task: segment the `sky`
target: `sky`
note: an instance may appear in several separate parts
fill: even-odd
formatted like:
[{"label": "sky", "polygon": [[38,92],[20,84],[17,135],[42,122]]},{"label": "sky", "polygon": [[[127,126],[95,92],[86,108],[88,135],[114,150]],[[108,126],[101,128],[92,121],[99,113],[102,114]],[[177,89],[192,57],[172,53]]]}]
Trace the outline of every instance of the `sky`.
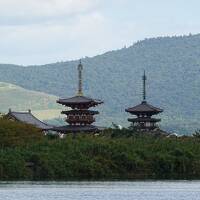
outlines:
[{"label": "sky", "polygon": [[200,33],[200,1],[198,0],[104,0],[0,0],[0,63],[4,63],[25,65],[44,64],[70,60],[98,55],[108,51],[119,49],[131,45],[139,40],[153,37],[195,34]]}]

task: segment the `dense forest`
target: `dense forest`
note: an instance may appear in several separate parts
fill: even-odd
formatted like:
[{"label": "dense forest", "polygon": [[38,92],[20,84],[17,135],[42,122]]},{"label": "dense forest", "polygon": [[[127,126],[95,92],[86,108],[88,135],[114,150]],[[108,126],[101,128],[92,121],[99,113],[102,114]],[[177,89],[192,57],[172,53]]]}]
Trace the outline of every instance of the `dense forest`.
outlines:
[{"label": "dense forest", "polygon": [[45,136],[37,129],[32,126],[4,119],[0,119],[0,180],[67,180],[113,180],[118,179],[122,180],[131,179],[200,179],[200,135],[198,132],[192,137],[166,137],[158,132],[153,134],[142,133],[138,133],[128,129],[108,129],[101,133],[92,135],[86,134],[80,134],[75,137],[69,134],[63,140],[54,135],[49,135]]},{"label": "dense forest", "polygon": [[[188,133],[192,132],[200,127],[200,34],[196,35],[175,37],[164,37],[148,39],[138,42],[127,48],[109,52],[91,58],[87,57],[82,59],[84,66],[84,92],[86,96],[90,96],[104,100],[104,104],[101,108],[101,114],[98,120],[101,125],[108,126],[113,122],[123,125],[128,126],[127,120],[128,116],[124,111],[127,107],[132,106],[140,102],[142,91],[142,84],[141,77],[144,69],[146,70],[148,81],[147,96],[148,101],[154,105],[164,109],[164,113],[161,115],[162,119],[161,127],[166,130],[181,133]],[[40,91],[55,95],[62,97],[68,97],[76,93],[77,83],[77,74],[76,67],[79,61],[71,61],[67,62],[61,62],[40,66],[27,66],[29,67],[0,64],[0,81],[16,84],[28,89]]]}]

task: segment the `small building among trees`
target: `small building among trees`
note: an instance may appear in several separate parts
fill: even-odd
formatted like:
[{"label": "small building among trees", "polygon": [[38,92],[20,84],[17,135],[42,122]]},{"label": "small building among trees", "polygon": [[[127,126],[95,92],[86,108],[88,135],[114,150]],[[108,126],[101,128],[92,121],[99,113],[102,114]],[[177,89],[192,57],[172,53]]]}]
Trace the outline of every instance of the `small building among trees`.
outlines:
[{"label": "small building among trees", "polygon": [[17,121],[28,124],[32,125],[40,129],[45,132],[52,130],[54,127],[54,126],[47,124],[41,121],[37,118],[31,113],[31,110],[28,110],[28,112],[18,112],[12,111],[10,108],[9,111],[7,115],[6,114],[6,118],[11,119],[9,120]]}]

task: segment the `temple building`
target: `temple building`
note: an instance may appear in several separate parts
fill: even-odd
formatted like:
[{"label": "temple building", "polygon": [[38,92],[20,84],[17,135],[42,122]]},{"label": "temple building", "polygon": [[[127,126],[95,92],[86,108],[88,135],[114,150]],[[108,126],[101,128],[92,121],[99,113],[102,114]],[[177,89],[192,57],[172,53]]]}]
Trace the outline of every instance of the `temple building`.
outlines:
[{"label": "temple building", "polygon": [[146,98],[146,81],[147,79],[144,70],[143,81],[143,100],[141,103],[141,104],[135,106],[127,109],[125,111],[133,115],[135,115],[138,117],[128,119],[129,122],[132,122],[133,129],[146,131],[157,129],[155,128],[158,128],[157,123],[158,122],[162,121],[160,120],[162,119],[152,118],[152,116],[160,113],[164,111],[163,110],[159,108],[153,106],[147,103]]},{"label": "temple building", "polygon": [[47,132],[53,129],[55,127],[52,125],[50,125],[41,121],[34,116],[31,111],[32,110],[28,110],[28,112],[20,112],[12,111],[10,108],[9,111],[7,115],[6,116],[9,120],[21,122],[27,124],[32,125],[45,132]]},{"label": "temple building", "polygon": [[90,98],[83,95],[82,84],[82,76],[83,66],[81,62],[81,60],[78,66],[78,76],[79,80],[78,83],[78,92],[76,96],[69,98],[64,99],[60,99],[56,102],[67,107],[71,107],[71,110],[62,111],[62,114],[66,115],[66,120],[65,120],[68,124],[69,125],[54,128],[55,131],[63,133],[67,133],[88,132],[97,132],[100,130],[99,127],[92,125],[95,121],[94,115],[99,114],[99,112],[98,111],[88,110],[92,107],[95,107],[103,103],[102,101]]}]

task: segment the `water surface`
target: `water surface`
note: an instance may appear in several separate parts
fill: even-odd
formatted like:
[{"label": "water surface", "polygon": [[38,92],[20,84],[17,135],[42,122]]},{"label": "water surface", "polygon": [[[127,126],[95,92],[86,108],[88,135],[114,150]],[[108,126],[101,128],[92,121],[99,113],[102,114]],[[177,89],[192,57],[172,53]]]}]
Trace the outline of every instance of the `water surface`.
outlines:
[{"label": "water surface", "polygon": [[157,181],[155,182],[0,182],[0,200],[200,200],[200,181],[173,181],[169,182],[165,181]]}]

